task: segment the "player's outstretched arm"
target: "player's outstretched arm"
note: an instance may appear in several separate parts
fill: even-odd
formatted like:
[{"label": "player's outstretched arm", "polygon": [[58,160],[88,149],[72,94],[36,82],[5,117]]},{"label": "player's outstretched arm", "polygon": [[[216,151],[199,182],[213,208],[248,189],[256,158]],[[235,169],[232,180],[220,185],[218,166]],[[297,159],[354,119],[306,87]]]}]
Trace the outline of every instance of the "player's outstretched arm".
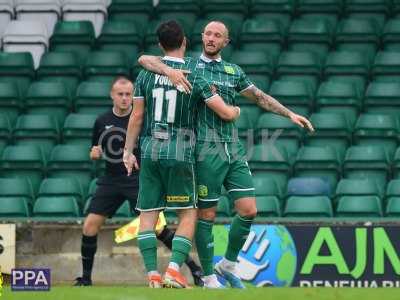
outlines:
[{"label": "player's outstretched arm", "polygon": [[129,176],[131,173],[133,168],[140,169],[136,158],[133,154],[133,149],[137,147],[137,143],[142,127],[144,116],[144,98],[139,100],[134,100],[133,110],[129,120],[125,143],[124,150],[123,160]]},{"label": "player's outstretched arm", "polygon": [[219,95],[215,95],[205,101],[206,105],[216,113],[219,117],[225,121],[233,121],[239,117],[240,115],[240,109],[238,106],[234,106],[226,104],[223,99]]},{"label": "player's outstretched arm", "polygon": [[253,85],[241,92],[242,95],[247,98],[254,101],[256,104],[265,110],[270,111],[275,113],[289,118],[294,123],[298,125],[303,128],[307,128],[310,132],[315,131],[310,121],[306,118],[293,112],[287,108],[274,98],[272,96],[268,95]]},{"label": "player's outstretched arm", "polygon": [[138,60],[139,63],[143,68],[155,73],[167,76],[175,87],[179,90],[183,89],[186,93],[190,93],[192,86],[188,80],[187,81],[186,75],[190,72],[186,70],[182,70],[174,69],[170,67],[163,63],[160,57],[147,55],[141,55]]}]

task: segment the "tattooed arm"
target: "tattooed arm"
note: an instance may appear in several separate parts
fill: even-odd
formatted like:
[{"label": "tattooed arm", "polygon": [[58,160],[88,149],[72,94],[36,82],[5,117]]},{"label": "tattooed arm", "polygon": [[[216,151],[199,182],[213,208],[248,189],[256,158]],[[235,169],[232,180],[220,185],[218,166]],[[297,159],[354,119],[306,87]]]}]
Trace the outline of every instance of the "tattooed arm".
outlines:
[{"label": "tattooed arm", "polygon": [[284,116],[290,119],[294,123],[304,128],[305,126],[309,131],[314,131],[313,127],[309,120],[302,116],[296,114],[287,108],[274,98],[272,96],[268,95],[256,87],[257,86],[252,85],[240,93],[245,97],[255,102],[259,106],[265,110]]}]

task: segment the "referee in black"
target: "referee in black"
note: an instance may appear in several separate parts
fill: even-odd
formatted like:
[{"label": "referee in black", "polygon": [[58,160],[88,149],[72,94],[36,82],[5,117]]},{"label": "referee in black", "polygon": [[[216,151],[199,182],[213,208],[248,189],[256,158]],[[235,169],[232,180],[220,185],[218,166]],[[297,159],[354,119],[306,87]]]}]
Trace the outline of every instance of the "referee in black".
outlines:
[{"label": "referee in black", "polygon": [[[122,159],[127,127],[132,109],[133,84],[130,80],[124,77],[117,77],[113,82],[111,86],[111,96],[113,103],[113,108],[108,111],[97,118],[93,129],[92,142],[92,146],[89,157],[93,160],[98,160],[102,158],[106,159],[106,167],[105,176],[98,179],[96,192],[92,199],[87,211],[88,214],[84,223],[81,244],[82,270],[83,270],[82,277],[76,278],[75,286],[91,286],[92,282],[91,277],[95,254],[97,249],[97,235],[102,226],[107,218],[111,218],[127,198],[130,203],[131,210],[135,210],[139,186],[138,172],[134,172],[128,177],[127,172]],[[202,285],[201,277],[202,273],[200,268],[189,256],[186,263],[190,269],[196,285]],[[174,231],[165,227],[162,232],[158,235],[158,238],[171,250]],[[134,153],[136,157],[140,157],[139,153]]]}]

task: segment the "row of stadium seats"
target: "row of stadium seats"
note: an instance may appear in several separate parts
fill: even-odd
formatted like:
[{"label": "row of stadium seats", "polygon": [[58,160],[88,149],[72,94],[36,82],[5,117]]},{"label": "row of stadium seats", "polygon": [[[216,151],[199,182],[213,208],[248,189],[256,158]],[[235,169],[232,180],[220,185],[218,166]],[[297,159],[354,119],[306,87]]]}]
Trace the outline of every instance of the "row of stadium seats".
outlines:
[{"label": "row of stadium seats", "polygon": [[[400,147],[393,155],[386,152],[382,146],[361,145],[357,146],[352,146],[346,149],[344,155],[339,154],[334,148],[327,146],[302,146],[291,160],[286,150],[277,143],[256,145],[249,148],[247,153],[250,169],[257,174],[266,174],[272,177],[281,190],[284,190],[287,182],[291,176],[310,177],[319,177],[325,179],[333,189],[341,178],[369,178],[383,188],[388,180],[399,177],[400,163]],[[64,175],[78,178],[84,190],[88,187],[91,179],[97,174],[102,174],[104,167],[104,162],[98,165],[93,163],[89,158],[89,148],[78,144],[57,145],[53,148],[49,148],[49,153],[45,157],[39,146],[30,144],[11,146],[5,146],[0,162],[0,176],[15,176],[24,177],[30,180],[35,190],[37,190],[40,182],[46,175],[51,177]],[[26,142],[33,143],[32,139]],[[36,142],[42,141],[38,138]]]},{"label": "row of stadium seats", "polygon": [[[286,195],[282,197],[272,178],[254,176],[257,206],[259,212],[258,219],[274,217],[374,217],[398,217],[400,213],[400,179],[390,181],[386,190],[382,192],[373,182],[363,179],[342,179],[337,186],[336,193],[332,196],[326,182],[318,178],[293,178],[289,181]],[[92,180],[90,186],[88,194],[83,194],[79,185],[72,178],[47,178],[42,181],[36,198],[28,181],[20,178],[1,178],[0,185],[5,187],[0,191],[0,218],[31,217],[50,217],[51,220],[68,217],[81,217],[86,211],[96,189],[96,179]],[[223,195],[218,203],[217,218],[226,218],[233,215],[231,203],[228,195]],[[128,203],[127,201],[117,212],[116,217],[133,217]],[[175,213],[167,211],[166,215],[170,218],[176,217]]]}]

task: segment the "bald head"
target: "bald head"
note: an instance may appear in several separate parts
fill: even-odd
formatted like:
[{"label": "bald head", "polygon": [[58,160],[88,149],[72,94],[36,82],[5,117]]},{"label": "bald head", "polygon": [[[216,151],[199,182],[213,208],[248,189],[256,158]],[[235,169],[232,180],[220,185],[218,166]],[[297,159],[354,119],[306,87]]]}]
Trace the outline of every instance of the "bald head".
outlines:
[{"label": "bald head", "polygon": [[203,31],[203,33],[207,31],[205,30],[210,30],[217,31],[227,38],[229,38],[229,31],[225,24],[223,22],[215,20],[208,23],[205,27]]},{"label": "bald head", "polygon": [[229,32],[225,24],[219,21],[212,21],[205,26],[202,36],[203,46],[204,53],[210,58],[213,59],[218,58],[222,49],[229,43]]}]

